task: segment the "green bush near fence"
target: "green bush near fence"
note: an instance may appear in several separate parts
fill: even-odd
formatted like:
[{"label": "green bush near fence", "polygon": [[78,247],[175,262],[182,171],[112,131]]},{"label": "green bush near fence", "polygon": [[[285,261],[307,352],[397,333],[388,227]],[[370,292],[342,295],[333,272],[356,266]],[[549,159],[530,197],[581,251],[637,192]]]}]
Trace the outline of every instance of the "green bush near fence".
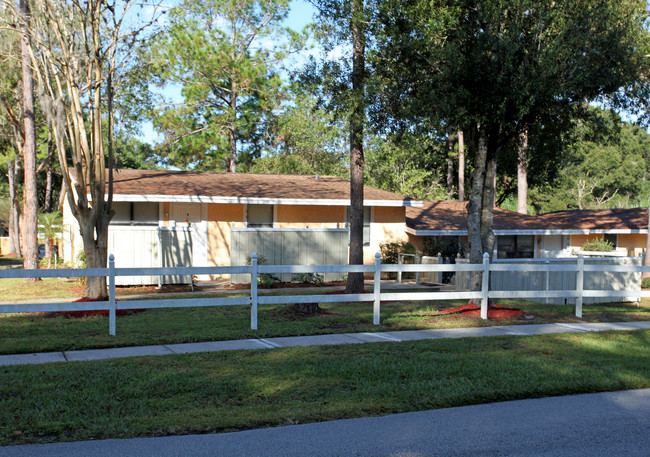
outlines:
[{"label": "green bush near fence", "polygon": [[611,252],[615,249],[612,243],[601,238],[595,238],[584,243],[583,248],[584,251],[609,252]]},{"label": "green bush near fence", "polygon": [[[416,254],[417,252],[416,248],[409,243],[403,242],[388,242],[380,244],[381,264],[398,264],[399,254]],[[396,279],[398,273],[392,272],[387,274],[389,279]],[[406,273],[404,277],[408,277],[409,273]]]},{"label": "green bush near fence", "polygon": [[400,242],[387,242],[383,243],[380,243],[381,264],[398,264],[398,254],[402,253],[407,254],[416,254],[416,249],[410,243]]},{"label": "green bush near fence", "polygon": [[[268,273],[258,273],[258,285],[265,288],[269,288],[275,282],[280,282],[280,278],[272,274]],[[266,258],[260,254],[257,259],[257,264],[262,265],[266,263]],[[245,264],[249,267],[252,263],[252,259],[250,256],[246,258]]]},{"label": "green bush near fence", "polygon": [[423,244],[422,255],[429,256],[437,257],[440,253],[444,259],[445,258],[449,257],[452,263],[455,263],[455,259],[457,255],[463,256],[465,251],[464,244],[460,243],[457,237],[424,237]]}]

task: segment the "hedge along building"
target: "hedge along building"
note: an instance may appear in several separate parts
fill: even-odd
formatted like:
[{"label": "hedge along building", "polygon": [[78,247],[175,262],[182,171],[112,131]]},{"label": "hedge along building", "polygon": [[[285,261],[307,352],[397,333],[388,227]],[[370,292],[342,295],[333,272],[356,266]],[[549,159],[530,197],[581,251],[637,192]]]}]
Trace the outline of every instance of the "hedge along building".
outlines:
[{"label": "hedge along building", "polygon": [[[604,239],[612,243],[619,255],[638,256],[645,250],[648,230],[648,213],[646,208],[560,211],[537,216],[525,215],[495,207],[494,214],[494,231],[496,239],[493,258],[550,258],[571,257],[575,252],[582,251],[585,243],[595,239]],[[456,237],[460,244],[467,244],[467,202],[451,201],[428,201],[420,208],[406,209],[408,241],[421,251],[425,237]]]},{"label": "hedge along building", "polygon": [[[348,264],[350,181],[330,176],[273,175],[170,171],[115,170],[113,206],[116,213],[109,226],[109,253],[115,254],[117,267],[196,266],[216,266],[243,265],[254,251],[268,264]],[[380,243],[392,241],[407,241],[405,207],[422,206],[422,201],[412,200],[393,193],[364,186],[364,263],[372,263]],[[64,210],[64,259],[75,260],[83,248],[77,223],[67,206]],[[154,284],[160,280],[155,277],[123,278],[123,283]],[[186,282],[188,278],[166,278],[165,282]]]}]

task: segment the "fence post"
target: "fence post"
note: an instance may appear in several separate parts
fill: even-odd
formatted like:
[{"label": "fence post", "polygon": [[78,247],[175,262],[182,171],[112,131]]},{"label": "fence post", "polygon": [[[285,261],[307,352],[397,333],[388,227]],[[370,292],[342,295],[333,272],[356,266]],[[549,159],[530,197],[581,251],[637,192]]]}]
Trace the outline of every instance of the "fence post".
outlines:
[{"label": "fence post", "polygon": [[[545,280],[545,291],[549,292],[548,291],[550,286],[550,270],[547,269],[546,271]],[[545,297],[545,303],[548,304],[549,302],[549,296]],[[550,265],[550,262],[548,261],[544,261],[545,265]]]},{"label": "fence post", "polygon": [[575,313],[576,317],[582,318],[583,297],[584,279],[584,256],[580,252],[577,263],[576,288],[576,311]]},{"label": "fence post", "polygon": [[489,274],[490,260],[489,255],[486,251],[483,256],[483,266],[482,289],[481,308],[480,315],[481,319],[488,319],[489,278]]},{"label": "fence post", "polygon": [[109,259],[109,273],[108,277],[109,285],[109,333],[112,337],[116,335],[116,312],[115,279],[115,258],[113,254],[110,254]]},{"label": "fence post", "polygon": [[251,257],[251,306],[251,330],[257,330],[258,298],[258,286],[257,282],[258,278],[258,255],[254,252]]},{"label": "fence post", "polygon": [[381,255],[378,251],[375,255],[374,269],[374,275],[373,292],[374,296],[373,319],[373,325],[380,325],[380,310],[381,276]]},{"label": "fence post", "polygon": [[[443,282],[443,272],[441,271],[439,271],[437,275],[437,282],[438,284],[442,284]],[[441,252],[439,252],[438,255],[438,265],[439,265],[443,264],[443,260]]]},{"label": "fence post", "polygon": [[[421,281],[421,271],[418,270],[416,274],[416,284],[419,285],[420,285]],[[417,253],[416,258],[417,264],[422,264],[422,256],[418,254]]]},{"label": "fence post", "polygon": [[[400,268],[397,273],[397,282],[400,283],[402,282],[402,272]],[[403,258],[401,253],[398,253],[398,265],[402,265],[403,263]]]}]

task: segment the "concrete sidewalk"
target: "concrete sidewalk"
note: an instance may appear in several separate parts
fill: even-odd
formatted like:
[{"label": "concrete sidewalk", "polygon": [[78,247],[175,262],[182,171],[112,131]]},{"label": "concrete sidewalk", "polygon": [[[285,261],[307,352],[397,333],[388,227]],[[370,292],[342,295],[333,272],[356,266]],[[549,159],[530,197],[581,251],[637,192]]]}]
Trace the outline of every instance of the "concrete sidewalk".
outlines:
[{"label": "concrete sidewalk", "polygon": [[511,335],[527,336],[554,333],[573,333],[615,330],[627,330],[650,329],[650,321],[640,321],[638,322],[533,324],[467,328],[364,333],[354,333],[284,337],[190,343],[87,350],[41,353],[6,355],[0,356],[0,366],[97,360],[141,356],[150,356],[246,349],[269,349],[300,346],[354,344],[381,342],[397,342],[449,338],[457,338]]}]

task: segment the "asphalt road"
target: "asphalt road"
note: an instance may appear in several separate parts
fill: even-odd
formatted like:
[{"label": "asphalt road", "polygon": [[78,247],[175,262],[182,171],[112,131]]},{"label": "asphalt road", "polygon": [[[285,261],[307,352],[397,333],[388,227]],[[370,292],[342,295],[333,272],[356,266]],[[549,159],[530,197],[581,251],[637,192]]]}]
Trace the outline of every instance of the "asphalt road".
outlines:
[{"label": "asphalt road", "polygon": [[353,419],[220,434],[95,441],[0,447],[0,457],[49,457],[53,456],[82,457],[136,456],[140,457],[231,456],[254,457],[419,457],[442,456],[533,456],[650,457],[650,389],[524,400],[401,414],[371,418]]}]

